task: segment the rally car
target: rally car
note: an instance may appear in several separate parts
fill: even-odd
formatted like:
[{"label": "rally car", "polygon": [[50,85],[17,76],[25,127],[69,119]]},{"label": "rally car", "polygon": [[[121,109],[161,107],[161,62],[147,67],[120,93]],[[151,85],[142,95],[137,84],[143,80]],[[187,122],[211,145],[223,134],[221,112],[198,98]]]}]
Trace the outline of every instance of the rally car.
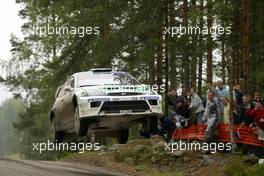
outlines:
[{"label": "rally car", "polygon": [[55,102],[50,113],[51,131],[53,137],[55,141],[62,142],[65,134],[71,133],[71,134],[75,133],[79,136],[84,136],[88,133],[102,133],[117,137],[119,143],[126,143],[129,133],[129,127],[141,122],[145,126],[149,133],[153,133],[157,132],[157,118],[162,112],[162,96],[153,91],[149,85],[140,84],[136,79],[126,72],[118,71],[114,71],[110,69],[101,68],[99,69],[93,69],[88,71],[76,73],[69,77],[67,81],[57,89],[55,96]]}]

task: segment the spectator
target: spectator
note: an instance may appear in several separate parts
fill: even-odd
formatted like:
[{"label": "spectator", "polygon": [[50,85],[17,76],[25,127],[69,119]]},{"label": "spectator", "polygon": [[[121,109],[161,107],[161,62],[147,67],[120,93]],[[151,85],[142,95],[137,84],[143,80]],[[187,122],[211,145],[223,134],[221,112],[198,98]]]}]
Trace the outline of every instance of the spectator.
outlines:
[{"label": "spectator", "polygon": [[255,119],[257,125],[258,131],[258,139],[264,141],[264,112],[263,103],[260,99],[256,99],[255,102],[255,108],[252,110],[248,110],[246,111],[246,115],[247,115]]},{"label": "spectator", "polygon": [[233,97],[233,98],[235,102],[235,104],[240,105],[241,107],[243,100],[242,99],[243,95],[240,85],[236,84],[238,85],[234,86]]},{"label": "spectator", "polygon": [[226,124],[230,124],[230,105],[229,98],[228,97],[224,97],[223,100],[224,108],[223,119],[223,123]]},{"label": "spectator", "polygon": [[[216,96],[216,90],[212,83],[210,82],[208,82],[207,85],[207,93],[206,91],[207,95],[209,92],[213,92]],[[207,98],[208,98],[208,97],[207,96]]]},{"label": "spectator", "polygon": [[171,136],[175,130],[176,128],[176,124],[175,119],[163,116],[160,119],[160,125],[161,127],[159,131],[159,135],[163,136],[163,138],[164,136],[166,140],[170,140]]},{"label": "spectator", "polygon": [[238,115],[236,119],[235,117],[235,124],[241,124],[242,127],[244,125],[252,127],[255,121],[254,120],[254,119],[246,115],[246,110],[252,110],[254,109],[254,105],[253,104],[250,100],[250,96],[248,95],[243,95],[242,102],[242,106],[241,104],[238,114],[239,112],[239,117]]},{"label": "spectator", "polygon": [[202,119],[204,111],[204,107],[202,101],[202,99],[198,96],[194,90],[195,89],[190,89],[190,90],[189,94],[191,99],[191,103],[189,107],[190,109],[194,110],[196,118],[198,124],[202,124]]},{"label": "spectator", "polygon": [[206,122],[207,122],[207,126],[204,139],[205,142],[210,143],[214,141],[216,141],[216,132],[219,119],[218,104],[216,99],[214,98],[215,96],[213,92],[208,92],[207,97],[208,95],[208,98],[205,110],[203,117],[203,121]]},{"label": "spectator", "polygon": [[[255,126],[255,122],[254,119],[246,115],[246,111],[248,110],[250,111],[254,109],[254,106],[250,99],[250,96],[248,95],[243,95],[242,100],[242,104],[243,105],[239,106],[238,115],[236,116],[234,116],[234,120],[235,124],[240,124],[240,126],[237,131],[238,132],[239,132],[241,127],[245,125],[249,127],[253,127]],[[257,150],[258,152],[258,148],[254,146],[247,144],[238,144],[237,146],[241,147],[241,151],[244,153],[253,154],[255,154]]]},{"label": "spectator", "polygon": [[177,106],[176,107],[177,102],[181,101],[181,97],[177,95],[177,92],[174,88],[172,91],[168,93],[168,99],[169,111],[171,115],[172,113],[176,112]]},{"label": "spectator", "polygon": [[188,119],[190,115],[190,111],[189,106],[190,105],[188,101],[190,101],[185,97],[181,102],[181,100],[176,102],[176,114],[179,115],[180,115],[185,118]]},{"label": "spectator", "polygon": [[219,109],[220,117],[223,117],[224,110],[224,106],[223,101],[224,97],[229,97],[229,93],[227,89],[224,86],[222,81],[218,81],[217,84],[217,100],[218,98],[217,102],[220,104],[218,105]]},{"label": "spectator", "polygon": [[259,91],[255,91],[253,99],[253,103],[254,102],[259,99],[261,99],[261,93]]}]

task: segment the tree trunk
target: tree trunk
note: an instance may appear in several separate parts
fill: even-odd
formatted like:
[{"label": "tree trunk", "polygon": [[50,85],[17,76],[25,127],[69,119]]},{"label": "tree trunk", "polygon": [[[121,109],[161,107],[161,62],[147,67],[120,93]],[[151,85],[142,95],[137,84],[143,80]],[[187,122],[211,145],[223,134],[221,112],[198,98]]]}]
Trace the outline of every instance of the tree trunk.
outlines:
[{"label": "tree trunk", "polygon": [[[162,49],[160,41],[157,45],[157,68],[156,66],[157,70],[157,86],[159,87],[158,91],[160,94],[160,88],[163,82],[162,79],[162,73],[163,75],[162,66],[163,66],[162,61],[162,51],[161,53]],[[160,35],[159,38],[160,40]]]},{"label": "tree trunk", "polygon": [[[235,10],[234,13],[234,15],[232,23],[232,32],[231,36],[232,40],[232,57],[233,61],[229,64],[232,64],[232,73],[233,77],[232,78],[234,82],[238,83],[239,82],[240,68],[239,70],[240,64],[239,62],[240,58],[240,41],[236,40],[239,38],[240,38],[240,14],[238,10]],[[236,1],[232,2],[235,9],[238,9],[240,6],[239,2],[234,2]]]},{"label": "tree trunk", "polygon": [[243,0],[243,75],[244,81],[243,90],[244,92],[248,92],[248,82],[249,64],[249,30],[249,0]]},{"label": "tree trunk", "polygon": [[[201,95],[202,93],[202,74],[203,68],[202,70],[203,66],[203,49],[202,51],[203,45],[203,37],[202,32],[199,36],[199,45],[198,43],[199,50],[198,67],[198,94]],[[204,2],[205,1],[201,0],[200,9],[200,10],[202,13],[199,20],[199,25],[200,29],[202,29],[204,25],[203,17],[204,7]]]},{"label": "tree trunk", "polygon": [[[197,35],[193,35],[191,41],[192,39],[192,45],[195,49],[193,51],[191,59],[191,84],[192,88],[196,90],[197,92],[197,57],[199,52],[198,41],[198,37]],[[196,0],[192,0],[191,3],[191,9],[195,9],[197,8],[196,4]],[[195,22],[196,24],[196,21]]]},{"label": "tree trunk", "polygon": [[155,83],[155,74],[156,70],[155,65],[155,58],[153,57],[149,63],[149,83],[150,85],[154,85]]},{"label": "tree trunk", "polygon": [[[175,89],[175,90],[177,89],[176,82],[176,77],[177,73],[175,72],[177,72],[176,67],[176,50],[175,45],[170,45],[170,70],[169,68],[170,72],[170,90]],[[170,5],[170,26],[174,26],[175,24],[175,6],[174,2],[171,2]]]},{"label": "tree trunk", "polygon": [[[163,46],[164,46],[164,50],[165,54],[164,52],[165,59],[164,57],[165,63],[165,71],[164,69],[165,73],[165,95],[167,95],[169,91],[168,89],[169,77],[169,54],[168,37],[168,33],[166,33],[165,36]],[[170,4],[166,3],[165,2],[164,13],[165,27],[168,27],[169,25],[169,15],[168,11],[168,9],[169,11],[168,6]],[[165,103],[165,115],[168,116],[168,103]],[[165,96],[165,102],[168,102],[168,96]]]},{"label": "tree trunk", "polygon": [[[229,85],[231,88],[229,90],[230,98],[229,96],[230,102],[230,112],[229,116],[230,126],[229,131],[230,137],[230,141],[232,145],[232,153],[234,154],[235,150],[234,152],[235,146],[235,142],[233,132],[233,127],[234,123],[233,112],[234,108],[233,99],[233,91],[232,87],[234,86],[233,77],[234,73],[232,72],[234,71],[232,67],[230,68],[229,66],[228,71],[230,80]],[[231,57],[230,62],[232,63],[228,64],[232,66],[234,65],[233,60]]]},{"label": "tree trunk", "polygon": [[[190,69],[189,52],[188,54],[189,50],[188,34],[186,34],[185,36],[184,34],[183,53],[182,68],[184,68],[183,75],[184,76],[183,81],[184,86],[183,86],[185,90],[189,89],[190,87]],[[183,25],[187,30],[188,26],[188,15],[187,17],[188,11],[188,2],[187,0],[183,0]]]},{"label": "tree trunk", "polygon": [[[207,40],[207,81],[208,83],[212,83],[213,77],[213,55],[212,50],[213,52],[212,46],[213,40],[212,42],[212,37],[210,33],[208,33]],[[213,21],[211,14],[211,10],[212,6],[211,5],[212,1],[210,0],[208,0],[207,3],[207,28],[210,29],[211,29]]]},{"label": "tree trunk", "polygon": [[226,58],[225,53],[225,43],[223,40],[221,44],[222,46],[222,80],[225,85],[226,83],[226,59],[225,56]]},{"label": "tree trunk", "polygon": [[192,60],[191,67],[191,84],[193,89],[197,90],[197,59],[195,56]]}]

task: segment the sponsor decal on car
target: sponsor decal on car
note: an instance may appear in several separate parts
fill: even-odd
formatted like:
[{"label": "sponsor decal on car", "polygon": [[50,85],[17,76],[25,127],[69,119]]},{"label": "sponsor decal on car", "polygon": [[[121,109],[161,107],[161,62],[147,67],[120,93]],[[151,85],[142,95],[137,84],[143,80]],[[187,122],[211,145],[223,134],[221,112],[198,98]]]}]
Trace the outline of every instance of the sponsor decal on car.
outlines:
[{"label": "sponsor decal on car", "polygon": [[146,100],[159,100],[159,96],[148,96],[143,98]]},{"label": "sponsor decal on car", "polygon": [[110,101],[110,98],[94,98],[92,99],[87,100],[91,102],[96,101]]}]

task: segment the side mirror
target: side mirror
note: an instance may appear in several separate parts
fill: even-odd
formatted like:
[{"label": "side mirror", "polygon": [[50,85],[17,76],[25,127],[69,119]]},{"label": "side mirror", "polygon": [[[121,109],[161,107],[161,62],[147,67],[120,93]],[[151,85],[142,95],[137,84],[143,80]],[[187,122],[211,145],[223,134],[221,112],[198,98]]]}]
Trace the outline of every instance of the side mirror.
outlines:
[{"label": "side mirror", "polygon": [[73,89],[69,86],[67,86],[64,88],[64,92],[65,91],[71,92],[72,90]]}]

